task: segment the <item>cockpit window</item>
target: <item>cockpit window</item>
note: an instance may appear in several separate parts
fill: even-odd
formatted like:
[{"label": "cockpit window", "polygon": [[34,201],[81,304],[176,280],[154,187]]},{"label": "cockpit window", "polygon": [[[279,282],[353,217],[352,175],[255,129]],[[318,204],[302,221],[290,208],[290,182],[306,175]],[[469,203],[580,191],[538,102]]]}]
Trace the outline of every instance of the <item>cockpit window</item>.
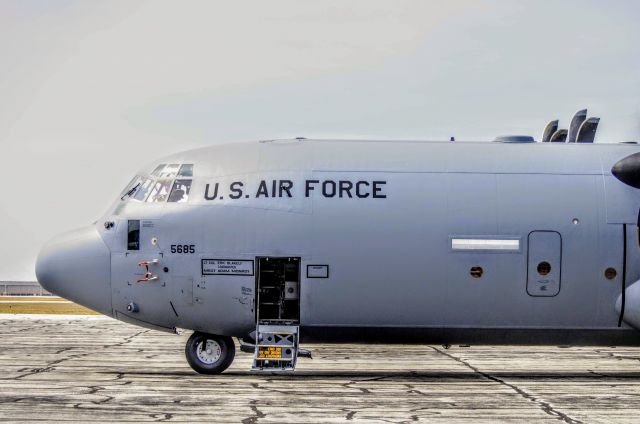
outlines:
[{"label": "cockpit window", "polygon": [[178,175],[180,177],[192,177],[193,175],[193,164],[183,164],[180,168]]},{"label": "cockpit window", "polygon": [[160,176],[161,171],[163,170],[166,165],[167,164],[161,164],[157,166],[151,174],[153,176]]},{"label": "cockpit window", "polygon": [[192,180],[177,179],[174,183],[170,194],[167,202],[176,202],[180,203],[188,201],[188,196],[190,191],[191,185]]},{"label": "cockpit window", "polygon": [[180,164],[169,164],[159,173],[159,177],[162,178],[175,178],[177,174],[180,167]]},{"label": "cockpit window", "polygon": [[161,179],[156,181],[152,188],[148,197],[145,201],[155,203],[162,202],[166,201],[171,187],[171,180],[165,179]]},{"label": "cockpit window", "polygon": [[141,182],[137,182],[136,184],[127,191],[121,196],[121,200],[125,200],[125,198],[129,197],[135,193],[136,191],[140,186]]},{"label": "cockpit window", "polygon": [[133,186],[134,188],[135,183],[138,182],[139,177],[136,174],[131,180],[125,187],[122,191],[121,194],[122,195],[126,194]]},{"label": "cockpit window", "polygon": [[123,200],[128,197],[133,195],[139,186],[141,182],[141,178],[139,176],[135,176],[127,185],[121,193],[121,200]]},{"label": "cockpit window", "polygon": [[160,203],[165,202],[180,203],[187,202],[192,183],[192,179],[194,172],[194,164],[160,164],[153,170],[149,176],[137,176],[130,182],[122,193],[121,200],[125,201],[129,198],[142,202],[153,203]]},{"label": "cockpit window", "polygon": [[150,190],[153,184],[153,180],[146,178],[139,187],[135,193],[133,197],[135,199],[141,201],[145,201]]}]

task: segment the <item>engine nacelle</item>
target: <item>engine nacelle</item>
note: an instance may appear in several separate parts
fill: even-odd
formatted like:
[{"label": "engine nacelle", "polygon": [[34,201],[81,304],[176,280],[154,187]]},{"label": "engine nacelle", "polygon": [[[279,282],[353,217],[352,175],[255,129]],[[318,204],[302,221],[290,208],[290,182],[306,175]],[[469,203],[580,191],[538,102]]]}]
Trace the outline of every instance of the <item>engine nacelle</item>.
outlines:
[{"label": "engine nacelle", "polygon": [[[640,279],[625,289],[625,309],[623,319],[623,321],[636,329],[640,330]],[[622,295],[620,295],[617,300],[615,305],[616,311],[620,314],[622,306]]]}]

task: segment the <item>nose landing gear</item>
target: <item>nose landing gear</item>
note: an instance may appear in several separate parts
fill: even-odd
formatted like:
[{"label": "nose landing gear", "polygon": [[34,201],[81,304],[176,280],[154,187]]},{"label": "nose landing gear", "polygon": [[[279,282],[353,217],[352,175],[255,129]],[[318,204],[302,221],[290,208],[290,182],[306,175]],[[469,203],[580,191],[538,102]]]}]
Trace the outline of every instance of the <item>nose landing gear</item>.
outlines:
[{"label": "nose landing gear", "polygon": [[186,344],[185,351],[187,361],[192,368],[197,372],[203,374],[218,374],[223,372],[233,361],[235,354],[235,345],[231,337],[214,335],[198,332],[194,332],[188,340]]}]

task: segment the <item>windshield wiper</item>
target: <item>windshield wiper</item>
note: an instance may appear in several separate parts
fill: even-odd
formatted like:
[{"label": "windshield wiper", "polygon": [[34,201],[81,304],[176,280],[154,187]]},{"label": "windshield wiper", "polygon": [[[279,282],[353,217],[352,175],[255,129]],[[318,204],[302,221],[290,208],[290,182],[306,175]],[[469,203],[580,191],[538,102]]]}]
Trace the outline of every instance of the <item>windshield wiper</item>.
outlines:
[{"label": "windshield wiper", "polygon": [[120,198],[122,199],[120,200],[124,200],[126,196],[127,197],[131,196],[138,188],[140,185],[140,183],[138,183]]}]

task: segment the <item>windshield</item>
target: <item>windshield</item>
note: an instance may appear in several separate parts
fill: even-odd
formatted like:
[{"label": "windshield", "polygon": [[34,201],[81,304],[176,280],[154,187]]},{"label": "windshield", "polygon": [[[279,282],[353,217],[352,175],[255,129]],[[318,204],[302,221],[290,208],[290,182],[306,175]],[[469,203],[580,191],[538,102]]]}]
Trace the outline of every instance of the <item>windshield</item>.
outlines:
[{"label": "windshield", "polygon": [[137,176],[132,179],[122,192],[121,197],[122,202],[131,199],[141,202],[152,203],[161,203],[165,202],[176,203],[183,203],[188,201],[189,194],[192,182],[194,164],[173,164],[160,164],[147,176]]},{"label": "windshield", "polygon": [[140,184],[140,178],[139,176],[135,176],[127,185],[123,191],[121,193],[121,200],[123,200],[128,197],[132,195],[136,190]]},{"label": "windshield", "polygon": [[121,196],[121,200],[123,200],[127,197],[131,196],[137,189],[140,185],[141,183],[139,182]]},{"label": "windshield", "polygon": [[155,182],[151,190],[149,195],[146,200],[148,202],[152,202],[156,203],[166,201],[171,185],[171,180],[165,179],[160,179]]},{"label": "windshield", "polygon": [[133,196],[134,199],[137,200],[141,201],[145,201],[153,183],[153,180],[149,178],[145,178],[137,189],[137,190]]}]

